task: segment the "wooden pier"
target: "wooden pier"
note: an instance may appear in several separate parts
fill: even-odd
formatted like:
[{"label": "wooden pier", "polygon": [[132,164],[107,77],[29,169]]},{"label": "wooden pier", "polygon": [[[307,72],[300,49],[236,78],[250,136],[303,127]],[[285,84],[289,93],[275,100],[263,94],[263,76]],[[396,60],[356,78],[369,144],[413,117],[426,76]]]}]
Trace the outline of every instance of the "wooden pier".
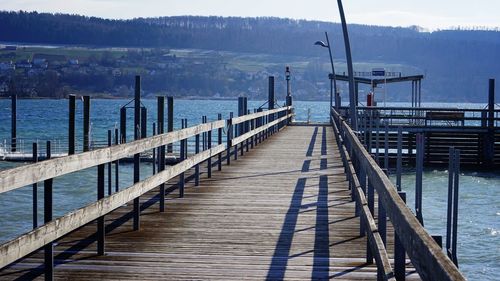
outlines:
[{"label": "wooden pier", "polygon": [[[277,280],[289,279],[392,280],[464,280],[463,276],[420,224],[401,199],[395,188],[364,148],[347,124],[337,113],[332,112],[335,123],[315,126],[291,126],[292,107],[284,107],[199,125],[101,149],[44,161],[0,172],[0,193],[42,181],[51,189],[54,177],[97,166],[97,201],[56,219],[46,212],[45,224],[0,246],[0,280],[41,278],[51,279],[133,279],[138,280],[155,279],[197,279],[228,280],[240,279]],[[180,142],[182,162],[166,167],[160,162],[157,174],[141,180],[134,176],[133,186],[105,196],[105,164],[153,149],[164,156],[166,145]],[[208,144],[194,154],[187,155],[185,140],[207,134]],[[52,208],[51,190],[47,189],[46,207]],[[226,141],[221,138],[223,128],[227,133]],[[212,145],[212,139],[216,134],[218,141]],[[139,161],[133,161],[138,172]]]},{"label": "wooden pier", "polygon": [[[361,237],[358,228],[360,219],[356,216],[332,128],[328,126],[292,126],[261,144],[220,172],[214,173],[210,179],[203,177],[199,186],[188,185],[182,199],[173,194],[166,202],[166,209],[164,213],[158,211],[157,189],[141,197],[141,205],[150,205],[141,216],[141,231],[132,232],[130,223],[124,222],[106,235],[106,255],[95,256],[95,224],[90,224],[60,240],[55,248],[56,278],[78,280],[100,279],[157,280],[204,279],[221,280],[248,279],[271,280],[292,279],[327,279],[331,277],[343,279],[376,279],[376,265],[366,263],[366,237]],[[44,261],[40,252],[3,271],[0,280],[19,276],[32,277],[41,275],[25,271],[30,268],[34,269]],[[131,211],[130,205],[118,209],[105,218],[108,228]],[[72,253],[68,248],[75,247],[78,243],[85,244],[79,253]],[[418,279],[418,274],[410,274],[408,280]]]}]

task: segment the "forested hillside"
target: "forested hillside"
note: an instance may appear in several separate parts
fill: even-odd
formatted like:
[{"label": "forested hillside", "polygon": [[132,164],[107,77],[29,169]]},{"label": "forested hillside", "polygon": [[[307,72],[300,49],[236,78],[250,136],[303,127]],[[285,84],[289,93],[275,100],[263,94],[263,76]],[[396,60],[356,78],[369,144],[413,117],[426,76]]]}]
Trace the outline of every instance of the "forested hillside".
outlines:
[{"label": "forested hillside", "polygon": [[[330,32],[335,60],[343,60],[344,56],[341,26],[336,23],[270,18],[233,18],[211,17],[171,17],[125,20],[111,20],[73,15],[29,13],[25,12],[0,12],[0,41],[48,44],[72,44],[92,46],[187,48],[279,55],[284,56],[301,56],[324,59],[328,63],[325,50],[311,44],[324,38],[324,31]],[[421,32],[418,27],[407,28],[370,26],[351,24],[349,28],[355,62],[399,64],[406,65],[425,75],[424,88],[424,98],[428,100],[473,101],[486,101],[487,78],[500,78],[500,31],[453,30],[432,32]],[[371,69],[355,69],[359,71],[368,71]]]}]

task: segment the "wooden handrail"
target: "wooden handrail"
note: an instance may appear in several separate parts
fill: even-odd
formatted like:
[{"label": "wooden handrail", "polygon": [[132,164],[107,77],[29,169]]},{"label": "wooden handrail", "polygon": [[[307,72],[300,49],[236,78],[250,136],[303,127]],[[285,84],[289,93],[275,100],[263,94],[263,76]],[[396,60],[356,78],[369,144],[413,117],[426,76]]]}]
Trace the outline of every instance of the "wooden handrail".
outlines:
[{"label": "wooden handrail", "polygon": [[284,107],[282,108],[274,109],[266,111],[258,112],[233,118],[231,119],[231,123],[234,125],[238,124],[258,118],[269,115],[274,114],[285,111],[289,111],[292,107]]},{"label": "wooden handrail", "polygon": [[397,190],[390,180],[376,163],[365,149],[353,131],[336,111],[332,110],[334,120],[339,124],[340,130],[344,130],[347,139],[353,152],[351,156],[355,155],[357,161],[364,169],[368,178],[376,190],[384,208],[393,225],[396,232],[413,264],[420,276],[424,280],[467,280],[449,258],[444,254],[439,246],[427,232],[397,193]]},{"label": "wooden handrail", "polygon": [[27,185],[81,170],[117,160],[161,146],[185,139],[215,129],[222,128],[226,125],[224,120],[220,120],[209,123],[202,124],[172,132],[154,136],[131,142],[86,152],[22,166],[0,172],[0,194]]},{"label": "wooden handrail", "polygon": [[269,123],[259,127],[244,134],[238,137],[233,138],[230,143],[230,146],[233,146],[239,144],[243,142],[247,139],[273,126],[277,125],[277,124],[286,120],[292,117],[292,114],[287,114],[287,115],[280,118]]},{"label": "wooden handrail", "polygon": [[[367,231],[368,240],[375,258],[378,270],[383,273],[382,280],[395,280],[394,275],[387,252],[373,217],[367,203],[365,195],[362,189],[357,175],[349,155],[344,144],[340,141],[339,149],[343,158],[344,164],[348,166],[347,172],[348,176],[352,181],[352,191],[357,202],[360,207],[361,215],[361,222],[365,224],[365,228]],[[336,137],[340,137],[340,133],[335,122],[332,123]]]}]

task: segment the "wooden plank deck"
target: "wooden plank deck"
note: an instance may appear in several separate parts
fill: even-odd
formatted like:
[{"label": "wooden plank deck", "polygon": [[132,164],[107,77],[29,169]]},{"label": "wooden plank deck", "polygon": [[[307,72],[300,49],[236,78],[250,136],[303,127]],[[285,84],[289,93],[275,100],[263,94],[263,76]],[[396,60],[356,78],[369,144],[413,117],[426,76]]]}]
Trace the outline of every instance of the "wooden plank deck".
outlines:
[{"label": "wooden plank deck", "polygon": [[[158,212],[158,204],[155,191],[141,197],[141,202],[150,206],[141,213],[141,231],[132,231],[130,216],[131,204],[118,209],[106,217],[107,229],[111,232],[106,235],[106,256],[96,256],[94,237],[96,224],[87,225],[60,240],[55,248],[55,278],[62,280],[183,280],[238,280],[242,279],[273,280],[337,279],[342,280],[376,280],[376,266],[365,264],[366,238],[359,236],[359,218],[354,216],[354,209],[332,128],[325,126],[293,126],[286,128],[227,166],[223,166],[223,172],[214,171],[210,180],[203,175],[199,188],[188,182],[184,198],[176,198],[176,192],[167,200],[165,213]],[[0,280],[43,278],[43,252],[38,252],[0,272]],[[417,274],[409,274],[407,280],[419,279]],[[389,249],[392,249],[392,237],[388,238]]]}]

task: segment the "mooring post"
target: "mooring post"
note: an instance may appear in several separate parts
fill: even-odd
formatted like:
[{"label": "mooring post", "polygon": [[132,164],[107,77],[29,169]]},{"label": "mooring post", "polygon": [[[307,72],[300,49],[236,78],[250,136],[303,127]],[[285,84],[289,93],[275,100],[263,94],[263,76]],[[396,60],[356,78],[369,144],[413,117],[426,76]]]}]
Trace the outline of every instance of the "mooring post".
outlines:
[{"label": "mooring post", "polygon": [[416,136],[417,155],[416,156],[416,171],[415,194],[415,208],[416,216],[420,223],[424,226],[422,211],[422,186],[423,166],[424,144],[424,137],[423,133],[417,133]]},{"label": "mooring post", "polygon": [[11,152],[16,152],[17,148],[17,95],[13,92],[11,95]]},{"label": "mooring post", "polygon": [[[234,147],[234,160],[237,160],[238,156],[238,144],[235,144]],[[234,127],[234,133],[233,133],[236,138],[237,136],[237,129],[240,124],[235,124]]]},{"label": "mooring post", "polygon": [[[250,142],[251,148],[252,150],[256,144],[256,135],[254,135],[250,138]],[[250,125],[250,130],[254,130],[256,127],[256,119],[252,119]],[[256,109],[254,107],[253,113],[256,113]]]},{"label": "mooring post", "polygon": [[[204,132],[202,134],[202,151],[205,151],[207,148],[207,134],[208,133]],[[202,116],[202,124],[206,124],[207,122],[207,116]]]},{"label": "mooring post", "polygon": [[[53,217],[53,178],[44,181],[44,224],[45,224],[51,221]],[[53,280],[54,263],[53,254],[53,242],[50,242],[44,246],[44,252],[45,280]],[[47,140],[46,147],[46,160],[51,159],[51,142]]]},{"label": "mooring post", "polygon": [[[156,162],[157,156],[157,148],[153,148],[152,151],[152,174],[155,175],[156,173],[156,168],[157,160]],[[156,136],[157,133],[156,124],[157,123],[153,122],[152,127],[152,135],[155,136]]]},{"label": "mooring post", "polygon": [[458,228],[458,210],[459,190],[459,186],[460,164],[460,150],[456,149],[454,157],[454,167],[455,165],[454,173],[454,177],[453,212],[453,230],[452,228],[453,239],[451,247],[452,247],[452,259],[455,265],[458,266],[457,252]]},{"label": "mooring post", "polygon": [[[181,162],[185,160],[186,159],[187,151],[187,139],[182,139],[180,142],[180,160]],[[182,198],[184,197],[185,179],[185,174],[184,172],[179,175],[179,197]],[[181,122],[181,128],[183,129],[187,128],[187,119],[182,119]]]},{"label": "mooring post", "polygon": [[396,186],[398,191],[401,191],[402,187],[401,185],[402,165],[402,128],[400,125],[398,128],[397,147],[397,155],[396,174]]},{"label": "mooring post", "polygon": [[232,134],[233,130],[232,120],[233,116],[233,112],[230,112],[230,117],[227,121],[227,131],[226,135],[227,139],[227,156],[226,154],[227,165],[230,165],[231,147]]},{"label": "mooring post", "polygon": [[[245,109],[245,99],[244,97],[240,97],[238,100],[238,116],[243,116],[246,114]],[[240,136],[244,134],[245,130],[245,122],[244,122],[237,125],[237,136]],[[240,155],[243,156],[244,154],[244,142],[241,142],[240,145]],[[241,100],[241,105],[240,103]]]},{"label": "mooring post", "polygon": [[[249,132],[251,125],[251,121],[246,121],[245,124],[246,124],[245,127],[245,133]],[[246,152],[250,151],[249,150],[249,147],[251,139],[252,138],[247,138],[246,141]],[[250,110],[247,110],[247,114],[249,115],[250,114]],[[253,144],[253,141],[252,142]]]},{"label": "mooring post", "polygon": [[[259,132],[257,136],[256,142],[256,146],[257,144],[262,142],[262,132]],[[263,117],[259,117],[256,121],[257,123],[257,127],[261,127],[263,124]],[[263,111],[262,108],[258,108],[257,111],[257,112],[261,112]]]},{"label": "mooring post", "polygon": [[[272,110],[275,109],[275,77],[273,76],[269,76],[268,87],[268,110]],[[272,115],[268,115],[269,120],[268,118],[269,123],[273,122],[274,120],[274,114],[270,114]],[[266,131],[268,131],[268,135],[273,133],[273,129],[271,128],[270,128]]]},{"label": "mooring post", "polygon": [[457,253],[457,244],[458,236],[457,238],[458,216],[459,183],[460,163],[460,150],[458,149],[450,148],[449,152],[450,154],[449,174],[448,195],[447,222],[446,245],[446,251],[449,258],[453,261],[456,266],[458,266]]},{"label": "mooring post", "polygon": [[[134,110],[134,140],[139,140],[141,137],[141,132],[140,128],[141,124],[141,80],[140,76],[135,76],[135,87]],[[140,224],[140,198],[138,197],[133,200],[133,230],[139,230]],[[133,182],[134,184],[140,181],[140,154],[136,153],[134,156],[134,173]]]},{"label": "mooring post", "polygon": [[[207,178],[211,178],[212,176],[212,157],[210,156],[207,160]],[[211,150],[212,146],[212,130],[209,130],[207,133],[207,149],[210,150]]]},{"label": "mooring post", "polygon": [[[165,109],[165,96],[157,96],[157,128],[158,126],[157,134],[163,134],[165,129],[165,115],[164,117]],[[166,146],[160,146],[158,156],[158,172],[165,171],[165,160]],[[160,212],[164,212],[165,206],[165,182],[159,185],[160,194],[159,208]]]},{"label": "mooring post", "polygon": [[[97,255],[104,255],[105,251],[105,220],[103,215],[97,219]],[[105,190],[105,164],[100,164],[97,168],[97,200],[100,200],[104,198]]]},{"label": "mooring post", "polygon": [[141,132],[141,138],[146,138],[147,136],[147,108],[145,107],[141,107],[141,126],[140,124]]},{"label": "mooring post", "polygon": [[[107,176],[108,184],[108,195],[111,195],[112,193],[112,162],[109,162],[108,165],[108,178]],[[109,129],[107,133],[108,141],[108,147],[112,146],[112,131],[110,130]]]},{"label": "mooring post", "polygon": [[[33,183],[32,187],[33,203],[33,229],[37,228],[38,224],[38,183]],[[35,142],[32,147],[33,159],[33,163],[37,163],[39,159],[38,158],[38,144]]]},{"label": "mooring post", "polygon": [[[394,266],[394,271],[395,277],[397,281],[403,281],[405,280],[406,272],[406,255],[405,250],[398,235],[396,231],[394,231]],[[402,200],[406,203],[406,193],[404,192],[398,192],[398,193]]]},{"label": "mooring post", "polygon": [[448,190],[447,211],[446,244],[446,250],[447,254],[451,259],[451,241],[452,225],[453,203],[453,193],[454,185],[453,187],[454,173],[455,166],[454,163],[454,154],[455,148],[450,146],[449,151],[448,174]]},{"label": "mooring post", "polygon": [[[197,134],[195,136],[195,154],[199,154],[200,150],[200,136],[201,135]],[[195,167],[195,186],[199,186],[199,177],[200,179],[199,172],[199,164],[196,164]],[[204,119],[202,116],[202,124],[204,120]]]},{"label": "mooring post", "polygon": [[[119,160],[116,160],[115,163],[115,192],[118,192],[119,190]],[[119,143],[119,133],[118,129],[115,129],[115,145],[118,145]]]},{"label": "mooring post", "polygon": [[120,139],[120,143],[126,143],[127,136],[126,119],[127,119],[126,112],[126,108],[125,106],[120,108],[120,133],[121,137]]},{"label": "mooring post", "polygon": [[[245,115],[245,98],[243,97],[238,97],[238,116],[240,117]],[[239,136],[243,134],[244,130],[244,126],[239,125],[237,130],[238,134],[237,136]]]},{"label": "mooring post", "polygon": [[69,113],[68,134],[68,155],[72,155],[75,154],[75,127],[76,107],[76,96],[74,95],[69,95]]},{"label": "mooring post", "polygon": [[85,152],[90,150],[90,96],[83,96],[83,143],[83,151]]},{"label": "mooring post", "polygon": [[[167,96],[167,132],[171,132],[173,131],[174,113],[174,102],[173,97],[169,96],[168,98]],[[173,153],[173,146],[172,144],[168,144],[167,147],[167,153]]]},{"label": "mooring post", "polygon": [[[218,138],[218,145],[221,145],[222,143],[222,128],[218,128],[217,136]],[[221,171],[222,169],[222,152],[218,154],[218,171]],[[221,115],[219,112],[217,120],[222,120],[222,114]]]}]

